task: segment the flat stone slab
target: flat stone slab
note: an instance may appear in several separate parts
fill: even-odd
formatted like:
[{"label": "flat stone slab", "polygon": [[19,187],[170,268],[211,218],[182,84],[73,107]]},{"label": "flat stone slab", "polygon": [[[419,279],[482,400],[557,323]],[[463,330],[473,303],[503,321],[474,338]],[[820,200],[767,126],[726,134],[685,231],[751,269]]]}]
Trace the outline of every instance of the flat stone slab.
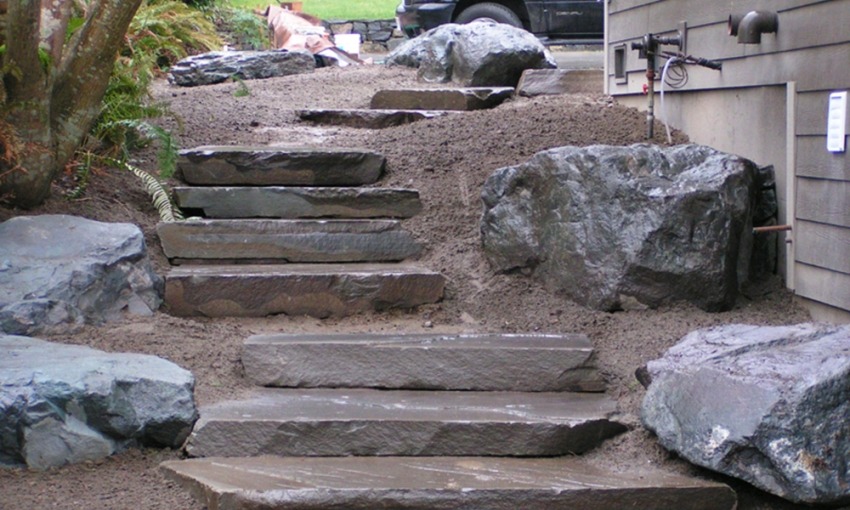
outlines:
[{"label": "flat stone slab", "polygon": [[224,510],[255,508],[290,510],[324,510],[330,508],[344,508],[348,510],[373,510],[378,508],[442,510],[468,508],[495,510],[548,510],[557,509],[606,510],[632,508],[647,510],[730,510],[736,507],[736,494],[726,485],[672,474],[637,465],[626,474],[605,472],[577,458],[535,459],[458,457],[297,458],[264,456],[252,458],[215,458],[165,462],[160,466],[165,475],[189,490],[203,506]]},{"label": "flat stone slab", "polygon": [[380,129],[412,123],[421,120],[429,119],[447,115],[456,112],[441,110],[358,109],[308,109],[296,111],[300,119],[318,124],[343,126],[355,128]]},{"label": "flat stone slab", "polygon": [[604,382],[591,362],[593,347],[585,335],[521,335],[475,334],[460,335],[418,334],[408,335],[348,334],[344,335],[260,335],[249,337],[243,345],[242,358],[246,376],[258,385],[289,387],[352,387],[502,391],[604,391]]},{"label": "flat stone slab", "polygon": [[174,262],[212,263],[219,262],[266,262],[270,263],[299,262],[381,262],[398,261],[419,255],[422,249],[409,232],[402,230],[399,222],[394,220],[192,220],[157,224],[157,232],[165,254]]},{"label": "flat stone slab", "polygon": [[382,310],[392,308],[409,308],[438,301],[442,298],[445,281],[441,274],[415,266],[404,264],[292,264],[288,265],[241,265],[181,267],[173,268],[166,277],[165,301],[171,314],[179,316],[203,316],[214,317],[237,316],[263,316],[275,314],[308,315],[316,317],[341,316],[369,310]]},{"label": "flat stone slab", "polygon": [[429,110],[458,110],[465,111],[494,108],[512,96],[514,92],[514,87],[470,87],[466,88],[412,89],[386,90],[378,91],[371,100],[370,109]]},{"label": "flat stone slab", "polygon": [[290,148],[259,146],[204,146],[180,151],[177,164],[182,178],[187,184],[224,186],[233,185],[268,186],[357,186],[376,182],[384,171],[385,157],[381,154],[359,149],[305,148]]},{"label": "flat stone slab", "polygon": [[295,187],[175,187],[173,191],[178,206],[184,209],[202,211],[204,216],[212,218],[276,218],[287,219],[310,218],[408,218],[420,213],[422,206],[418,191],[406,189],[377,188]]},{"label": "flat stone slab", "polygon": [[596,446],[604,440],[626,430],[625,426],[615,421],[616,403],[603,394],[579,393],[460,392],[357,389],[259,389],[245,400],[219,403],[200,409],[201,417],[187,443],[187,452],[194,457],[275,455],[290,456],[441,456],[465,455],[488,456],[550,456],[584,452]]},{"label": "flat stone slab", "polygon": [[595,93],[602,94],[604,83],[602,70],[576,70],[554,69],[527,69],[523,73],[516,89],[516,95],[530,97],[542,95],[572,94],[581,93]]}]

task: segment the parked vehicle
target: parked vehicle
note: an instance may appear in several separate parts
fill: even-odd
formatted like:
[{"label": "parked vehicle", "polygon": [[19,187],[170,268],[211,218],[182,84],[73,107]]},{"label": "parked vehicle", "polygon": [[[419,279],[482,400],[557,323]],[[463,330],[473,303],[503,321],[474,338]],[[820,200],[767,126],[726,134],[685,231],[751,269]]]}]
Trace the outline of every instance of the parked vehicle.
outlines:
[{"label": "parked vehicle", "polygon": [[545,44],[601,42],[603,37],[603,12],[604,6],[601,0],[498,0],[494,1],[466,0],[403,0],[397,10],[397,19],[400,29],[409,37],[414,37],[420,33],[446,23],[464,23],[484,18],[526,29],[540,38]]}]

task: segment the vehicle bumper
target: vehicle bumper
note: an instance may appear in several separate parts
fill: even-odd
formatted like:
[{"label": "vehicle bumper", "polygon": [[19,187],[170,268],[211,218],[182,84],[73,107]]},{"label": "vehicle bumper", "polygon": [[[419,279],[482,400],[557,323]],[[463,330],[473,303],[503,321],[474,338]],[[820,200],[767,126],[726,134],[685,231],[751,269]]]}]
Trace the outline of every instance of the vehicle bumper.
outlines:
[{"label": "vehicle bumper", "polygon": [[429,3],[405,6],[402,2],[398,7],[396,11],[396,19],[399,29],[409,37],[414,37],[425,31],[429,30],[443,24],[450,23],[452,19],[454,9],[456,4],[452,3]]}]

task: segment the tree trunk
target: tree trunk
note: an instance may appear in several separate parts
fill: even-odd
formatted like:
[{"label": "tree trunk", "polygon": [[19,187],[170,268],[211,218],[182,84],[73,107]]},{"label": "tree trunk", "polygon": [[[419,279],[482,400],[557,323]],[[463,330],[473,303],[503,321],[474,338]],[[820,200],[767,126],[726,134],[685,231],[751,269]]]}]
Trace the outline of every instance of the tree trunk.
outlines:
[{"label": "tree trunk", "polygon": [[[3,83],[7,99],[2,111],[3,120],[14,128],[21,143],[11,151],[16,157],[14,161],[0,164],[0,198],[20,207],[31,208],[40,204],[49,196],[50,185],[56,175],[70,160],[101,111],[101,104],[116,57],[127,29],[142,0],[91,0],[85,22],[66,47],[62,49],[69,10],[66,0],[16,0],[8,4]],[[39,46],[45,44],[51,57],[45,69],[45,61],[39,57]],[[7,150],[11,141],[0,139],[0,144]]]}]

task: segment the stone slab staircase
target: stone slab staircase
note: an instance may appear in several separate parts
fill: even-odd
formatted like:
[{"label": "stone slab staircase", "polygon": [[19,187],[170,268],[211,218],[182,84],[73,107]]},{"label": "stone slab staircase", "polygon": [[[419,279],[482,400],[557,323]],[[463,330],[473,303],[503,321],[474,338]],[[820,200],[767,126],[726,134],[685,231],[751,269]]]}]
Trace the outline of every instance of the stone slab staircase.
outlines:
[{"label": "stone slab staircase", "polygon": [[165,253],[175,266],[166,276],[165,301],[170,313],[182,316],[262,316],[281,313],[322,317],[398,307],[407,308],[441,300],[444,287],[444,276],[406,261],[420,254],[421,246],[400,226],[400,219],[413,217],[423,208],[416,190],[366,187],[378,181],[386,164],[383,155],[363,150],[217,146],[206,146],[181,152],[178,166],[182,179],[189,185],[174,188],[177,205],[189,214],[202,217],[178,223],[161,223],[157,229]]},{"label": "stone slab staircase", "polygon": [[580,335],[476,335],[267,335],[251,337],[244,343],[242,356],[246,375],[262,386],[243,399],[205,406],[185,449],[193,459],[163,463],[163,472],[185,486],[209,509],[497,509],[619,509],[732,509],[736,500],[734,492],[724,485],[662,473],[642,466],[627,474],[605,473],[574,457],[626,429],[617,421],[616,404],[602,393],[602,380],[593,365],[593,350],[588,339]]}]

